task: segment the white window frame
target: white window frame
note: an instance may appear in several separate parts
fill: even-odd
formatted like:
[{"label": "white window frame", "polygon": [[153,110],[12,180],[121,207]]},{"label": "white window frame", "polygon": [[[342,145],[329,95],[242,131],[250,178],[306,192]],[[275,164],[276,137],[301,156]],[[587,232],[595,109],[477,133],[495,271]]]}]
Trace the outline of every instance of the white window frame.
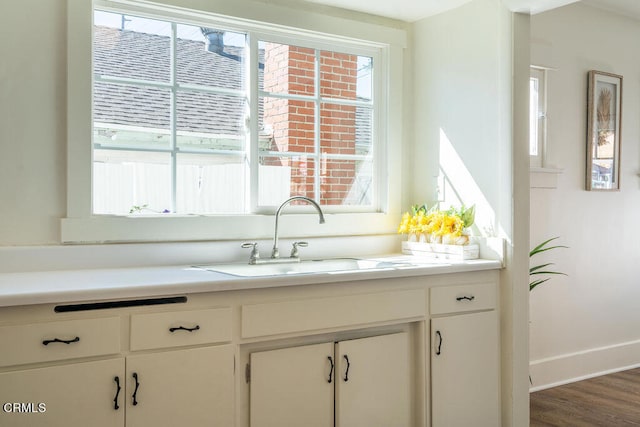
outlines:
[{"label": "white window frame", "polygon": [[[406,44],[406,33],[402,30],[290,9],[284,12],[271,5],[252,4],[249,8],[246,1],[201,4],[196,0],[160,0],[149,9],[150,2],[127,0],[95,0],[101,8],[113,8],[136,15],[161,14],[170,19],[188,18],[190,22],[202,21],[204,26],[219,21],[232,31],[236,25],[268,36],[294,40],[314,39],[314,48],[324,40],[329,50],[335,50],[334,42],[365,46],[378,50],[379,74],[374,92],[382,101],[374,112],[374,121],[378,126],[374,132],[380,139],[376,145],[380,185],[377,212],[346,212],[338,210],[332,215],[328,215],[327,226],[320,226],[307,215],[313,211],[304,207],[292,207],[289,217],[281,231],[283,237],[382,234],[395,232],[400,211],[401,173],[402,119],[402,66],[402,50]],[[266,238],[272,234],[273,220],[272,211],[246,215],[123,216],[93,215],[91,211],[91,172],[92,168],[91,123],[93,4],[82,0],[72,0],[68,7],[68,40],[68,172],[67,217],[61,220],[61,240],[66,243],[97,242],[207,240]],[[393,150],[389,144],[390,135],[394,135]],[[211,10],[193,11],[198,7],[206,7]],[[258,15],[264,22],[253,20]]]},{"label": "white window frame", "polygon": [[530,151],[530,166],[534,168],[541,168],[545,167],[547,139],[547,86],[548,68],[536,66],[530,66],[530,84],[537,84],[537,100],[530,94]]}]

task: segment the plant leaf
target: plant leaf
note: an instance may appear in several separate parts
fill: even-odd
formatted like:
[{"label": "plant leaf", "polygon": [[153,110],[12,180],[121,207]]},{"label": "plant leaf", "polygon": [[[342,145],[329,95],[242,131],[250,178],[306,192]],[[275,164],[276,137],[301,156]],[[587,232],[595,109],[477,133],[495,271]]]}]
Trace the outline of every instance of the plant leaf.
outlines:
[{"label": "plant leaf", "polygon": [[536,254],[553,249],[560,248],[568,248],[568,246],[560,245],[556,245],[558,246],[553,246],[541,249],[534,253],[530,254],[530,256],[536,255]]},{"label": "plant leaf", "polygon": [[530,251],[529,256],[531,257],[539,253],[553,249],[560,248],[567,248],[569,247],[563,245],[559,245],[547,247],[544,247],[550,242],[559,238],[558,236],[549,239],[541,243]]},{"label": "plant leaf", "polygon": [[535,271],[537,272],[530,273],[530,275],[539,274],[550,274],[563,275],[567,276],[567,274],[561,272],[547,271]]},{"label": "plant leaf", "polygon": [[469,208],[465,210],[464,205],[461,209],[461,219],[463,220],[464,226],[465,228],[473,225],[475,220],[475,205],[473,205]]},{"label": "plant leaf", "polygon": [[554,240],[559,238],[559,236],[555,236],[557,237],[553,237],[541,243],[534,248],[530,251],[530,256],[538,252],[539,252],[539,250],[545,246],[550,242]]},{"label": "plant leaf", "polygon": [[554,263],[548,263],[539,265],[531,267],[530,266],[529,273],[531,274],[536,271],[551,265],[554,265]]},{"label": "plant leaf", "polygon": [[[568,276],[565,273],[548,270],[543,269],[555,264],[553,263],[545,263],[540,265],[530,266],[529,271],[530,279],[534,275],[563,275]],[[556,245],[548,246],[550,243],[559,238],[558,236],[546,240],[532,249],[529,254],[530,258],[537,254],[553,249],[562,248],[568,248],[567,246],[561,245]],[[551,279],[549,277],[542,279],[537,279],[529,283],[530,291],[539,285]]]},{"label": "plant leaf", "polygon": [[540,284],[545,282],[549,280],[549,278],[545,278],[547,279],[542,279],[536,280],[530,283],[530,291],[534,289],[534,288]]}]

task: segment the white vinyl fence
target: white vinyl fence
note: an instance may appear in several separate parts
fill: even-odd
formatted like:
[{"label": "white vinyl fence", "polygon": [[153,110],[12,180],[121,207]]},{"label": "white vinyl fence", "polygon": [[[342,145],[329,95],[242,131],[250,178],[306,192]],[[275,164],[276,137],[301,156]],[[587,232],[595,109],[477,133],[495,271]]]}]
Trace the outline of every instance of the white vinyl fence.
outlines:
[{"label": "white vinyl fence", "polygon": [[[100,214],[129,215],[130,213],[153,214],[171,210],[171,178],[168,165],[136,162],[111,163],[107,162],[95,162],[93,172],[93,213]],[[245,205],[246,180],[245,167],[242,163],[205,165],[178,165],[176,204],[177,213],[186,214],[205,214],[244,213],[249,209]],[[290,196],[291,167],[261,165],[259,171],[259,205],[264,206],[276,206]]]}]

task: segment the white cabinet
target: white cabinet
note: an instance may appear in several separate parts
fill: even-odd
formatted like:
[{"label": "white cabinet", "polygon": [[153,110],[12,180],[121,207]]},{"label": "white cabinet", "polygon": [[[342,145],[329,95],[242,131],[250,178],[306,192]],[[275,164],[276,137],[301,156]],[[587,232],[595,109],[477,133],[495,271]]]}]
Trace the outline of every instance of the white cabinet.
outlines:
[{"label": "white cabinet", "polygon": [[177,426],[182,425],[191,427],[206,426],[228,427],[234,425],[234,351],[232,346],[206,347],[130,356],[126,358],[127,381],[126,400],[126,426],[131,427],[158,426]]},{"label": "white cabinet", "polygon": [[340,342],[336,345],[336,358],[338,362],[338,376],[336,380],[336,427],[355,427],[392,426],[396,427],[411,426],[411,391],[409,345],[407,332]]},{"label": "white cabinet", "polygon": [[[395,278],[371,281],[336,275],[336,282],[314,284],[310,275],[304,287],[277,286],[266,289],[242,289],[189,295],[187,304],[139,306],[100,302],[101,311],[85,311],[94,303],[80,304],[81,312],[53,313],[51,305],[0,309],[0,405],[12,404],[0,410],[0,426],[59,427],[145,427],[149,426],[230,427],[426,427],[500,426],[499,333],[497,303],[498,271],[443,276]],[[245,363],[250,367],[249,382],[245,381]]]},{"label": "white cabinet", "polygon": [[322,426],[335,426],[352,427],[392,426],[397,427],[410,426],[412,421],[411,413],[412,409],[408,333],[399,333],[331,343],[326,343],[251,353],[250,406],[251,427]]},{"label": "white cabinet", "polygon": [[[235,413],[234,396],[234,347],[230,345],[210,346],[176,350],[176,347],[210,344],[231,341],[231,308],[223,308],[138,314],[131,315],[130,338],[130,350],[160,350],[152,353],[138,354],[134,352],[126,357],[127,386],[126,427],[163,426],[183,425],[191,427],[207,426],[216,427],[233,426]],[[168,352],[161,349],[173,349]]]},{"label": "white cabinet", "polygon": [[3,404],[15,402],[24,405],[14,410],[13,406],[0,409],[0,425],[5,426],[53,427],[86,426],[132,427],[185,425],[190,427],[205,426],[228,427],[234,425],[234,351],[231,345],[207,347],[130,356],[123,358],[14,371],[0,374],[0,400]]},{"label": "white cabinet", "polygon": [[334,343],[323,343],[319,344],[252,353],[250,359],[250,409],[251,427],[286,426],[329,427],[333,424],[335,369]]},{"label": "white cabinet", "polygon": [[431,363],[432,427],[465,427],[470,426],[493,427],[500,426],[500,362],[498,316],[495,308],[495,288],[491,286],[456,287],[432,289],[432,304],[444,301],[444,308],[432,306],[432,313],[447,312],[441,317],[431,318]]},{"label": "white cabinet", "polygon": [[[139,314],[131,316],[130,349],[144,349],[146,353],[122,352],[121,318],[79,319],[0,327],[0,336],[7,344],[8,351],[0,350],[0,367],[9,371],[0,373],[0,426],[61,427],[107,426],[111,427],[184,426],[230,427],[235,423],[235,347],[230,344],[201,346],[231,341],[231,308],[216,309]],[[18,364],[47,363],[60,360],[63,365],[28,368]],[[77,358],[91,356],[112,357],[101,361],[77,362]],[[175,348],[193,346],[185,349]]]},{"label": "white cabinet", "polygon": [[232,316],[230,307],[212,309],[193,310],[138,314],[131,315],[130,338],[130,350],[134,351],[188,346],[228,342],[232,341]]},{"label": "white cabinet", "polygon": [[[120,352],[120,317],[103,318],[19,324],[0,327],[0,368],[10,367],[9,371],[0,374],[0,426],[79,426],[84,425],[107,426],[122,426],[124,421],[124,410],[121,404],[124,387],[124,358],[120,357],[99,361],[70,363],[82,357],[116,355]],[[53,361],[64,361],[68,364],[28,369],[19,366],[31,363],[46,363]]]},{"label": "white cabinet", "polygon": [[131,315],[130,349],[135,350],[162,349],[166,348],[174,350],[141,354],[133,353],[126,357],[127,386],[126,427],[165,426],[197,426],[222,427],[233,426],[235,414],[234,385],[235,350],[233,345],[222,345],[176,350],[179,347],[226,342],[231,341],[231,308],[223,308],[138,314]]},{"label": "white cabinet", "polygon": [[0,373],[0,404],[4,405],[0,411],[0,425],[16,427],[60,427],[79,426],[112,427],[124,425],[124,358],[78,363],[65,365]]},{"label": "white cabinet", "polygon": [[80,319],[12,325],[0,327],[0,343],[4,343],[0,352],[0,367],[61,360],[66,360],[87,357],[119,354],[121,350],[120,333],[120,317],[102,317],[93,319]]}]

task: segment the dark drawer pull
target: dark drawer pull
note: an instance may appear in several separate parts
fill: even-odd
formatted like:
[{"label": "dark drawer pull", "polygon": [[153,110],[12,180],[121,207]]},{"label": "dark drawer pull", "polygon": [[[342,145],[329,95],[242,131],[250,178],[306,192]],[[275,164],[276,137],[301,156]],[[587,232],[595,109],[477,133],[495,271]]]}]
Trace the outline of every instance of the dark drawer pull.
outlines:
[{"label": "dark drawer pull", "polygon": [[468,301],[473,301],[475,298],[476,297],[472,295],[470,296],[465,296],[457,297],[456,300],[459,301],[467,300]]},{"label": "dark drawer pull", "polygon": [[46,346],[51,343],[61,343],[68,344],[78,342],[80,341],[80,337],[76,336],[74,339],[68,340],[62,340],[57,338],[50,340],[44,340],[43,339],[42,344]]},{"label": "dark drawer pull", "polygon": [[332,381],[332,377],[334,369],[334,364],[333,360],[331,356],[329,356],[327,357],[330,363],[330,372],[328,378],[328,383],[331,383]]},{"label": "dark drawer pull", "polygon": [[345,360],[347,365],[346,367],[346,371],[344,376],[344,380],[346,383],[349,379],[348,377],[350,366],[350,362],[348,357],[349,356],[345,354],[343,357]]},{"label": "dark drawer pull", "polygon": [[138,376],[138,374],[134,372],[132,376],[135,382],[135,387],[134,391],[132,395],[132,405],[135,406],[138,404],[137,395],[140,384]]},{"label": "dark drawer pull", "polygon": [[119,410],[118,399],[121,389],[119,378],[117,375],[114,379],[115,382],[117,387],[115,396],[113,402],[114,400],[114,410]]},{"label": "dark drawer pull", "polygon": [[435,333],[436,337],[438,340],[437,348],[436,349],[435,353],[438,357],[441,353],[441,350],[443,342],[443,338],[441,333],[438,329]]},{"label": "dark drawer pull", "polygon": [[199,325],[194,326],[196,327],[190,328],[184,327],[182,326],[169,328],[169,331],[172,333],[179,330],[182,330],[190,332],[196,331],[200,329]]}]

